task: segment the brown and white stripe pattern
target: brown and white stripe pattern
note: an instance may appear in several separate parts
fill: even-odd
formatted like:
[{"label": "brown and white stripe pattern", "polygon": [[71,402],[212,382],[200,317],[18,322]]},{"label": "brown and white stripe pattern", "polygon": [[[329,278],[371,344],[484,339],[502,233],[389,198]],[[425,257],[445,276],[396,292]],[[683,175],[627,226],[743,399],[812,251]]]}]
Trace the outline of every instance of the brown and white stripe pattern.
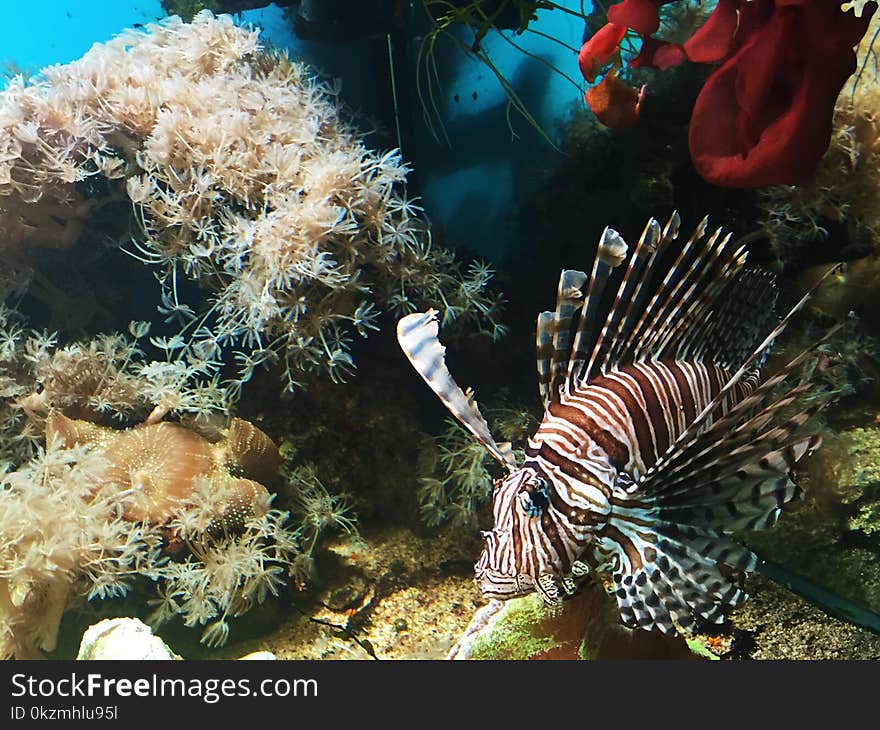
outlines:
[{"label": "brown and white stripe pattern", "polygon": [[[601,443],[615,468],[628,474],[637,480],[648,471],[694,420],[697,415],[716,398],[731,374],[726,368],[711,363],[679,361],[648,361],[626,365],[594,378],[588,384],[575,386],[562,396],[559,404],[551,404],[548,411],[578,425],[581,438],[588,438]],[[717,405],[716,415],[724,414],[731,406],[753,391],[757,381],[753,376],[742,380]],[[706,425],[711,425],[711,416]]]},{"label": "brown and white stripe pattern", "polygon": [[[745,600],[739,579],[756,565],[756,556],[727,536],[733,530],[772,527],[783,505],[799,493],[789,476],[790,466],[821,443],[807,428],[821,401],[797,409],[811,386],[802,383],[785,390],[785,380],[800,370],[807,352],[792,361],[774,377],[761,381],[760,370],[770,346],[807,299],[802,299],[781,321],[774,321],[775,279],[761,271],[745,269],[746,250],[719,229],[703,241],[708,226],[705,218],[688,241],[676,245],[680,221],[675,213],[663,228],[651,219],[625,268],[627,245],[611,228],[603,233],[589,277],[575,269],[561,272],[555,311],[539,314],[537,331],[539,388],[545,408],[544,420],[525,448],[526,460],[518,469],[503,457],[479,414],[446,371],[436,329],[414,315],[401,321],[403,348],[416,368],[457,417],[511,473],[496,484],[493,499],[494,524],[476,568],[478,584],[487,596],[506,597],[537,589],[551,600],[588,567],[610,572],[621,617],[628,626],[690,632],[698,619],[721,621],[724,609]],[[623,273],[615,291],[609,287],[613,271],[619,266]],[[615,292],[606,305],[606,290]]]},{"label": "brown and white stripe pattern", "polygon": [[491,456],[507,468],[512,469],[515,465],[510,444],[496,444],[480,411],[472,391],[462,391],[453,378],[445,364],[445,350],[438,338],[439,327],[437,310],[430,310],[425,313],[414,313],[399,319],[397,327],[397,335],[400,346],[418,372],[447,408],[484,447]]}]

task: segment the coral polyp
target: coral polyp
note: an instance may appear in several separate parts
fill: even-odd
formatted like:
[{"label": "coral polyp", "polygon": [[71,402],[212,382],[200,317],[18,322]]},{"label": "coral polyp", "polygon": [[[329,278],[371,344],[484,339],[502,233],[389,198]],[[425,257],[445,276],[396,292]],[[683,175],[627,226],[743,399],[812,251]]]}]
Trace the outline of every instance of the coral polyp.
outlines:
[{"label": "coral polyp", "polygon": [[[344,379],[355,366],[349,351],[352,338],[378,328],[380,307],[401,315],[427,303],[442,303],[448,317],[469,320],[496,335],[502,331],[495,320],[498,298],[487,291],[486,269],[469,270],[432,245],[427,223],[404,187],[408,170],[398,151],[378,152],[369,149],[343,110],[335,87],[317,78],[307,66],[262,46],[258,30],[236,26],[229,16],[215,17],[207,10],[186,24],[175,17],[95,46],[78,61],[45,69],[35,80],[13,79],[0,98],[0,136],[5,147],[0,159],[0,257],[9,267],[32,268],[39,248],[69,248],[83,239],[100,209],[128,200],[132,206],[135,233],[122,243],[123,249],[153,269],[161,285],[159,310],[181,326],[180,353],[207,363],[234,350],[239,367],[231,387],[248,380],[256,368],[281,361],[285,385],[292,390],[308,371],[326,371],[336,380]],[[208,295],[206,305],[183,302],[177,278],[195,280]]]},{"label": "coral polyp", "polygon": [[[196,494],[195,485],[203,479],[219,489],[225,488],[231,494],[229,507],[223,507],[217,517],[221,523],[235,516],[235,521],[241,521],[241,515],[257,510],[259,505],[268,504],[269,494],[265,487],[254,480],[235,476],[233,470],[246,472],[253,470],[270,477],[274,467],[276,479],[281,457],[266,446],[268,437],[250,424],[234,418],[230,431],[233,435],[232,445],[227,438],[213,445],[201,435],[178,424],[167,422],[145,424],[122,430],[105,428],[89,422],[70,419],[58,412],[53,412],[46,421],[46,440],[65,447],[84,446],[96,450],[108,462],[101,479],[115,486],[129,498],[124,513],[126,519],[160,525],[166,524],[176,508],[191,505]],[[238,434],[245,430],[259,433],[251,441],[258,444],[257,450],[242,449],[242,440]]]},{"label": "coral polyp", "polygon": [[[157,626],[177,618],[190,627],[202,626],[204,643],[220,645],[230,634],[230,622],[279,592],[293,576],[300,587],[306,584],[322,533],[335,526],[354,531],[354,519],[341,495],[332,495],[285,471],[276,443],[254,423],[222,414],[231,404],[183,363],[148,361],[136,343],[119,334],[57,347],[54,337],[28,329],[18,312],[0,307],[0,357],[4,368],[0,417],[0,657],[37,657],[56,648],[60,620],[66,610],[128,595],[155,596],[150,620]],[[290,505],[276,504],[279,490]],[[132,333],[144,335],[144,328],[135,324]],[[335,509],[328,519],[325,506]],[[199,392],[215,394],[203,400]]]}]

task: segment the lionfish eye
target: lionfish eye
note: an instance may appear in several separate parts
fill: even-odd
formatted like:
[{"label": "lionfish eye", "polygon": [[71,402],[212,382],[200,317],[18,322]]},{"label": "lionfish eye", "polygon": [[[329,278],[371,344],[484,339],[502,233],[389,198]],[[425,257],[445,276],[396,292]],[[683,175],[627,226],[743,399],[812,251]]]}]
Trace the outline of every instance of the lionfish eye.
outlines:
[{"label": "lionfish eye", "polygon": [[523,486],[518,495],[520,505],[524,512],[530,517],[537,517],[541,515],[549,504],[549,489],[547,484],[541,477],[536,477]]}]

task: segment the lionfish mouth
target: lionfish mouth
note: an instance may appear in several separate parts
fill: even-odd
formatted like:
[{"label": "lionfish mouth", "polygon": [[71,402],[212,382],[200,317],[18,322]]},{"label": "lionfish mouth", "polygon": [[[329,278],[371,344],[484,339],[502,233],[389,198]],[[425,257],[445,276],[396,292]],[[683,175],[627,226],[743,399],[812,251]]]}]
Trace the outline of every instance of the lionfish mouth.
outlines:
[{"label": "lionfish mouth", "polygon": [[475,578],[477,585],[484,598],[507,599],[527,594],[535,591],[535,582],[530,576],[523,574],[516,575],[506,574],[492,570],[477,568]]}]

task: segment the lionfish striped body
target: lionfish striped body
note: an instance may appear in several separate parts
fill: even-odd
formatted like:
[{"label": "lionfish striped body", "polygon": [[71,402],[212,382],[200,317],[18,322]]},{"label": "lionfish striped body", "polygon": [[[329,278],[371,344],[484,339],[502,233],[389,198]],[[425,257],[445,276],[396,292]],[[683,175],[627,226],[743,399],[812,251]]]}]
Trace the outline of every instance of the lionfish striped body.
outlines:
[{"label": "lionfish striped body", "polygon": [[758,564],[755,555],[729,537],[731,531],[773,526],[783,505],[799,493],[788,474],[793,463],[820,444],[805,428],[820,402],[798,411],[797,402],[811,388],[807,382],[785,390],[784,380],[804,362],[805,352],[771,378],[762,380],[760,371],[771,344],[807,297],[779,322],[773,313],[777,290],[771,275],[745,267],[746,253],[719,230],[705,242],[705,219],[688,242],[675,245],[680,221],[675,213],[663,229],[651,219],[629,261],[609,306],[606,288],[614,270],[626,260],[627,246],[616,231],[605,229],[590,275],[569,269],[561,273],[555,311],[539,314],[537,330],[539,388],[544,404],[544,420],[525,448],[525,462],[517,467],[507,445],[496,445],[471,395],[461,392],[446,368],[434,313],[408,315],[397,325],[400,345],[418,371],[458,419],[510,473],[496,483],[493,498],[494,526],[475,568],[478,583],[485,596],[505,598],[536,590],[551,604],[575,592],[577,584],[592,572],[610,572],[621,616],[625,624],[671,632],[692,630],[697,616],[720,622],[724,610],[745,599],[740,580]]}]

